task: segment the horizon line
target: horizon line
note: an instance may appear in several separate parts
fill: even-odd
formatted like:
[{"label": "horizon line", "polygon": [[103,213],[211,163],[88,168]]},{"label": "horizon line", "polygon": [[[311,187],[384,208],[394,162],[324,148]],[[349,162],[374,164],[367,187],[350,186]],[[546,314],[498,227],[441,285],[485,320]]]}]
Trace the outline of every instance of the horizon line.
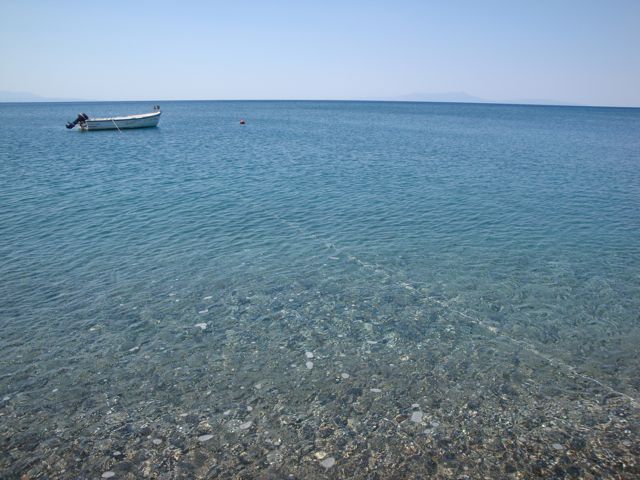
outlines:
[{"label": "horizon line", "polygon": [[422,103],[476,105],[517,106],[546,107],[602,108],[612,108],[639,109],[640,106],[603,105],[581,104],[545,103],[512,102],[504,101],[454,101],[432,100],[410,100],[388,99],[178,99],[124,100],[87,100],[75,99],[71,100],[43,99],[44,100],[21,101],[0,101],[0,104],[48,104],[59,103],[63,104],[102,103],[111,103],[174,102],[337,102],[368,103]]}]

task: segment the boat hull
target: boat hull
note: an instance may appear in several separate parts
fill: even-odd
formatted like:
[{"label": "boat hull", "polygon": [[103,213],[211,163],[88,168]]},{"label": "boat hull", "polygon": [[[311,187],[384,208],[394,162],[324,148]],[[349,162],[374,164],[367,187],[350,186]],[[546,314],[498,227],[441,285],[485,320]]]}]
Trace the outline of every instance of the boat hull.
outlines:
[{"label": "boat hull", "polygon": [[96,119],[89,119],[80,124],[80,128],[85,131],[104,130],[116,130],[157,127],[162,112],[155,112],[149,114],[124,117],[119,117]]}]

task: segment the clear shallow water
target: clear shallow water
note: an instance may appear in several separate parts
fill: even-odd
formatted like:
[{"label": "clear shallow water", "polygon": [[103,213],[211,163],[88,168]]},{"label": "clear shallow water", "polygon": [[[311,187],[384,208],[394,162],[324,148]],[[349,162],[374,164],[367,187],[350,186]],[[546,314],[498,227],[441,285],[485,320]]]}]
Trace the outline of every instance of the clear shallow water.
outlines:
[{"label": "clear shallow water", "polygon": [[80,111],[95,115],[146,111],[150,103],[0,105],[0,394],[1,468],[9,477],[92,478],[112,471],[119,478],[227,477],[366,478],[401,476],[480,477],[636,477],[638,466],[640,380],[638,350],[640,342],[640,110],[479,105],[312,102],[164,102],[160,129],[121,132],[67,132],[63,125]]}]

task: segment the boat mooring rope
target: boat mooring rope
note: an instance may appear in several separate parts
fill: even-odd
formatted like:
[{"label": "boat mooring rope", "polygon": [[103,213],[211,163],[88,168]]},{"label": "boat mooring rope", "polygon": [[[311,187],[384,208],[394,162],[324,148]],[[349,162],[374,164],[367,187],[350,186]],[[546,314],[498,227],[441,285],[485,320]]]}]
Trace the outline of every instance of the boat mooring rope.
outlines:
[{"label": "boat mooring rope", "polygon": [[121,133],[122,133],[121,131],[117,125],[118,124],[114,121],[116,120],[111,119],[111,120],[115,126],[117,130]]}]

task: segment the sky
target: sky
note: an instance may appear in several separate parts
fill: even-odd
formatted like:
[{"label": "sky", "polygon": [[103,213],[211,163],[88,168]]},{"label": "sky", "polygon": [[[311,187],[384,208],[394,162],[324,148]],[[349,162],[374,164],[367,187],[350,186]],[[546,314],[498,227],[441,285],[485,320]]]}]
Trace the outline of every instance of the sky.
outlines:
[{"label": "sky", "polygon": [[242,99],[389,99],[413,94],[459,92],[494,101],[541,99],[564,103],[640,107],[640,0],[476,0],[312,1],[150,1],[66,2],[42,0],[0,0],[0,91],[28,92],[46,97],[74,98],[99,100]]}]

